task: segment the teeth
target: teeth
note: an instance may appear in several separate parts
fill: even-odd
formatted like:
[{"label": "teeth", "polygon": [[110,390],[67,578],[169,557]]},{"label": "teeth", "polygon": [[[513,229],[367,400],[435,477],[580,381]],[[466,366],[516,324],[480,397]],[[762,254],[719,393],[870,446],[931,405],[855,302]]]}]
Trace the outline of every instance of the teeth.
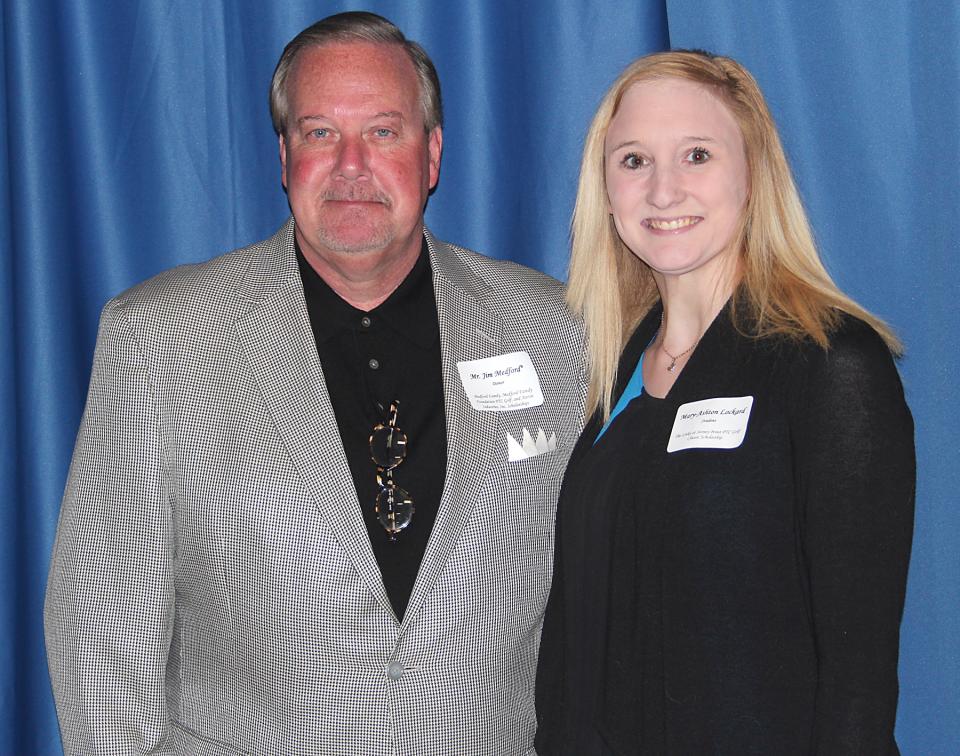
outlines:
[{"label": "teeth", "polygon": [[649,219],[646,221],[649,227],[658,230],[676,230],[695,224],[699,219],[696,217],[688,216],[686,217],[668,220],[654,219]]}]

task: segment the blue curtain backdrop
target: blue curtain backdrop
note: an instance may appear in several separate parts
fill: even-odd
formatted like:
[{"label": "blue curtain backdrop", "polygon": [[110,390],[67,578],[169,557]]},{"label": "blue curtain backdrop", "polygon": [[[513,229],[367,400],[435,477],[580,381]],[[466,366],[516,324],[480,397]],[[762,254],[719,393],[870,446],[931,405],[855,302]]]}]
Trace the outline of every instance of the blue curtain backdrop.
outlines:
[{"label": "blue curtain backdrop", "polygon": [[582,136],[601,94],[623,66],[639,54],[671,47],[703,47],[737,57],[754,72],[771,102],[829,267],[844,289],[897,327],[909,350],[900,367],[916,420],[919,469],[916,531],[903,633],[898,738],[905,755],[960,753],[960,517],[957,504],[959,431],[954,408],[960,370],[954,292],[960,284],[960,5],[954,0],[907,1],[828,0],[587,0],[504,2],[473,0],[370,0],[366,3],[232,0],[2,0],[0,21],[0,319],[0,414],[0,754],[58,754],[60,749],[42,645],[42,597],[62,488],[86,390],[98,312],[107,298],[166,267],[204,259],[271,234],[288,214],[265,100],[271,70],[287,39],[327,13],[362,7],[387,15],[432,53],[443,82],[447,119],[442,178],[426,214],[436,234],[565,277],[569,226]]}]

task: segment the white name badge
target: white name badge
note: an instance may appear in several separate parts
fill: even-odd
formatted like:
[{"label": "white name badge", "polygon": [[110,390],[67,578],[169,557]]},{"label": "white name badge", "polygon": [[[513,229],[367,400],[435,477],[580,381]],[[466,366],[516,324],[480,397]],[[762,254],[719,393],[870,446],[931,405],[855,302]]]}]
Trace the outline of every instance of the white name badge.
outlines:
[{"label": "white name badge", "polygon": [[713,398],[684,404],[679,407],[667,447],[667,453],[694,448],[730,449],[739,447],[744,439],[753,402],[753,396]]},{"label": "white name badge", "polygon": [[457,365],[466,395],[474,409],[480,411],[506,411],[538,406],[544,402],[540,382],[529,355],[525,350],[478,360],[458,362]]}]

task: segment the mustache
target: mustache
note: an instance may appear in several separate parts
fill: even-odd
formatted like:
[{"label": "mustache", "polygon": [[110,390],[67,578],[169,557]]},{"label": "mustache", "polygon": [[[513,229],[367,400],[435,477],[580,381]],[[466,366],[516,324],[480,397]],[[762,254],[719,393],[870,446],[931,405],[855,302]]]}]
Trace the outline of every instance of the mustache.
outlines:
[{"label": "mustache", "polygon": [[372,202],[384,204],[389,207],[392,203],[389,197],[384,193],[370,187],[363,187],[354,185],[349,187],[340,187],[327,189],[322,194],[322,199],[332,201]]}]

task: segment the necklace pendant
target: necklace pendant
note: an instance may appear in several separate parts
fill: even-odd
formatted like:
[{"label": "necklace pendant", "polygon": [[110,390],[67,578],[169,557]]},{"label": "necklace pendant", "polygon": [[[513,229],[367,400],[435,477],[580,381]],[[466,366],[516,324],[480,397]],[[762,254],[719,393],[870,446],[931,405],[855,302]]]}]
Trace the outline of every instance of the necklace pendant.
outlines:
[{"label": "necklace pendant", "polygon": [[671,363],[666,369],[668,372],[673,373],[676,367],[676,358],[673,358],[672,362]]}]

